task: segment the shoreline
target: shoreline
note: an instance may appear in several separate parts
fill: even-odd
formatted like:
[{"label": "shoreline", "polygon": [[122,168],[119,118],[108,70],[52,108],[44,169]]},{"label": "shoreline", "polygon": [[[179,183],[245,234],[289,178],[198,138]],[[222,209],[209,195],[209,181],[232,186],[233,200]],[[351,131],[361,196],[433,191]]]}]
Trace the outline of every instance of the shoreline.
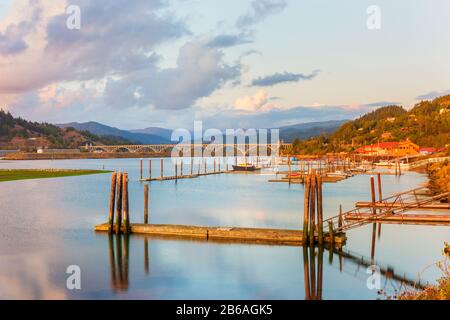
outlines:
[{"label": "shoreline", "polygon": [[16,161],[37,160],[61,160],[84,159],[122,159],[145,158],[164,158],[169,157],[172,155],[166,152],[166,153],[103,153],[50,153],[46,154],[30,153],[22,153],[10,154],[0,159],[1,160],[12,160]]},{"label": "shoreline", "polygon": [[40,179],[55,178],[67,177],[100,174],[104,174],[111,173],[111,171],[103,170],[82,170],[60,169],[0,169],[0,183],[3,182]]}]

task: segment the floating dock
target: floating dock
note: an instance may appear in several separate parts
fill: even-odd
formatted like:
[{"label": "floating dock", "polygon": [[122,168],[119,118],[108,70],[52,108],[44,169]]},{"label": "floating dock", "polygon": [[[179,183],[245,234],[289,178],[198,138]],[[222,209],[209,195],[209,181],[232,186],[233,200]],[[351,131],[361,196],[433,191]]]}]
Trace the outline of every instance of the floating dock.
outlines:
[{"label": "floating dock", "polygon": [[[415,204],[413,203],[402,203],[382,202],[379,202],[375,203],[375,208],[396,208],[409,207],[416,208]],[[442,210],[449,210],[450,208],[450,204],[446,203],[431,203],[429,204],[423,204],[421,205],[416,209]],[[355,206],[358,208],[370,208],[374,205],[370,202],[356,202]]]},{"label": "floating dock", "polygon": [[450,214],[446,215],[408,214],[394,214],[386,215],[382,217],[371,217],[371,214],[366,213],[362,214],[352,213],[346,215],[346,220],[353,221],[370,221],[377,222],[400,223],[410,223],[425,224],[423,223],[432,224],[450,224]]},{"label": "floating dock", "polygon": [[[177,225],[143,224],[130,224],[130,233],[143,235],[168,236],[183,238],[189,238],[224,241],[249,243],[248,242],[267,244],[299,246],[303,245],[303,235],[301,230],[266,229],[262,228],[247,228],[225,227],[213,227],[199,226]],[[334,244],[338,247],[343,245],[346,240],[345,234],[336,234],[334,237]],[[95,227],[95,231],[100,232],[109,232],[109,225],[106,223]],[[326,243],[330,243],[330,238],[328,234],[323,236]]]}]

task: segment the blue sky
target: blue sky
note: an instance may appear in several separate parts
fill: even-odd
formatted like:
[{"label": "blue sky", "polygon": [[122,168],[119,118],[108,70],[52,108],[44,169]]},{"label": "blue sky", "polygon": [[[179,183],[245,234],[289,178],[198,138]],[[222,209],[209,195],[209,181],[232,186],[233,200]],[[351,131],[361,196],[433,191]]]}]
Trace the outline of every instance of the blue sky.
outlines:
[{"label": "blue sky", "polygon": [[[353,118],[380,106],[396,103],[409,107],[419,100],[450,93],[450,34],[450,2],[445,0],[379,0],[375,1],[355,0],[260,0],[256,1],[166,0],[16,0],[12,2],[3,0],[0,5],[0,97],[0,103],[15,114],[35,120],[55,122],[96,121],[126,129],[160,126],[169,128],[192,127],[194,120],[203,120],[206,127],[230,128],[239,127],[274,127],[303,122]],[[73,3],[81,8],[81,30],[67,30],[65,9]],[[369,30],[366,24],[368,17],[366,10],[371,5],[377,5],[381,11],[381,30]]]}]

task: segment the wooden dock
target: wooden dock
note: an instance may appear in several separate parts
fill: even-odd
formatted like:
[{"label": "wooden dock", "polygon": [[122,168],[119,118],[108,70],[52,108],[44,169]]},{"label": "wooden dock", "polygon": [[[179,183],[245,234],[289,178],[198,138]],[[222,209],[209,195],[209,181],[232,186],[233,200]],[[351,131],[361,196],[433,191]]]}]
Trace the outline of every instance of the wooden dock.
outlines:
[{"label": "wooden dock", "polygon": [[[181,238],[192,238],[197,239],[225,241],[235,242],[269,244],[299,246],[303,245],[303,232],[300,230],[266,229],[262,228],[246,228],[224,227],[191,226],[185,225],[169,225],[147,224],[130,224],[130,233],[143,235],[166,236],[171,236]],[[336,234],[334,237],[334,244],[337,246],[342,246],[346,240],[345,234]],[[109,232],[109,227],[107,223],[95,227],[95,231],[100,232]],[[325,235],[323,240],[327,243],[331,242],[329,236]]]},{"label": "wooden dock", "polygon": [[450,224],[450,214],[446,215],[416,214],[395,214],[387,215],[380,217],[374,216],[372,219],[371,214],[366,213],[362,214],[352,213],[346,215],[346,220],[353,221],[368,221],[379,222],[402,223],[410,223],[443,224]]},{"label": "wooden dock", "polygon": [[188,179],[195,179],[204,176],[216,175],[223,174],[229,174],[235,172],[233,171],[221,171],[219,172],[210,172],[197,174],[177,176],[167,176],[151,178],[144,178],[139,181],[143,182],[162,181],[170,181]]},{"label": "wooden dock", "polygon": [[[400,203],[379,202],[375,203],[375,208],[398,208],[411,206],[412,207],[415,205],[412,203]],[[417,209],[439,210],[450,210],[450,204],[446,203],[432,203],[428,204],[424,204],[422,205]],[[356,202],[355,206],[358,208],[368,208],[373,206],[374,205],[370,202]]]}]

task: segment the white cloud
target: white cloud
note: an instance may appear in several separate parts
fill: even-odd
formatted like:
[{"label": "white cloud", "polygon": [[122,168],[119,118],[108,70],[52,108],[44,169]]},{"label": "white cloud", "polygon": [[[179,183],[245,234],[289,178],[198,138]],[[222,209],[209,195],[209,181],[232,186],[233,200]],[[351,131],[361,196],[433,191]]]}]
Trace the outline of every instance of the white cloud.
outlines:
[{"label": "white cloud", "polygon": [[259,111],[260,112],[266,112],[277,107],[273,104],[269,102],[269,97],[268,93],[264,90],[259,90],[255,95],[239,98],[235,101],[234,105],[236,109],[244,111],[253,112]]}]

